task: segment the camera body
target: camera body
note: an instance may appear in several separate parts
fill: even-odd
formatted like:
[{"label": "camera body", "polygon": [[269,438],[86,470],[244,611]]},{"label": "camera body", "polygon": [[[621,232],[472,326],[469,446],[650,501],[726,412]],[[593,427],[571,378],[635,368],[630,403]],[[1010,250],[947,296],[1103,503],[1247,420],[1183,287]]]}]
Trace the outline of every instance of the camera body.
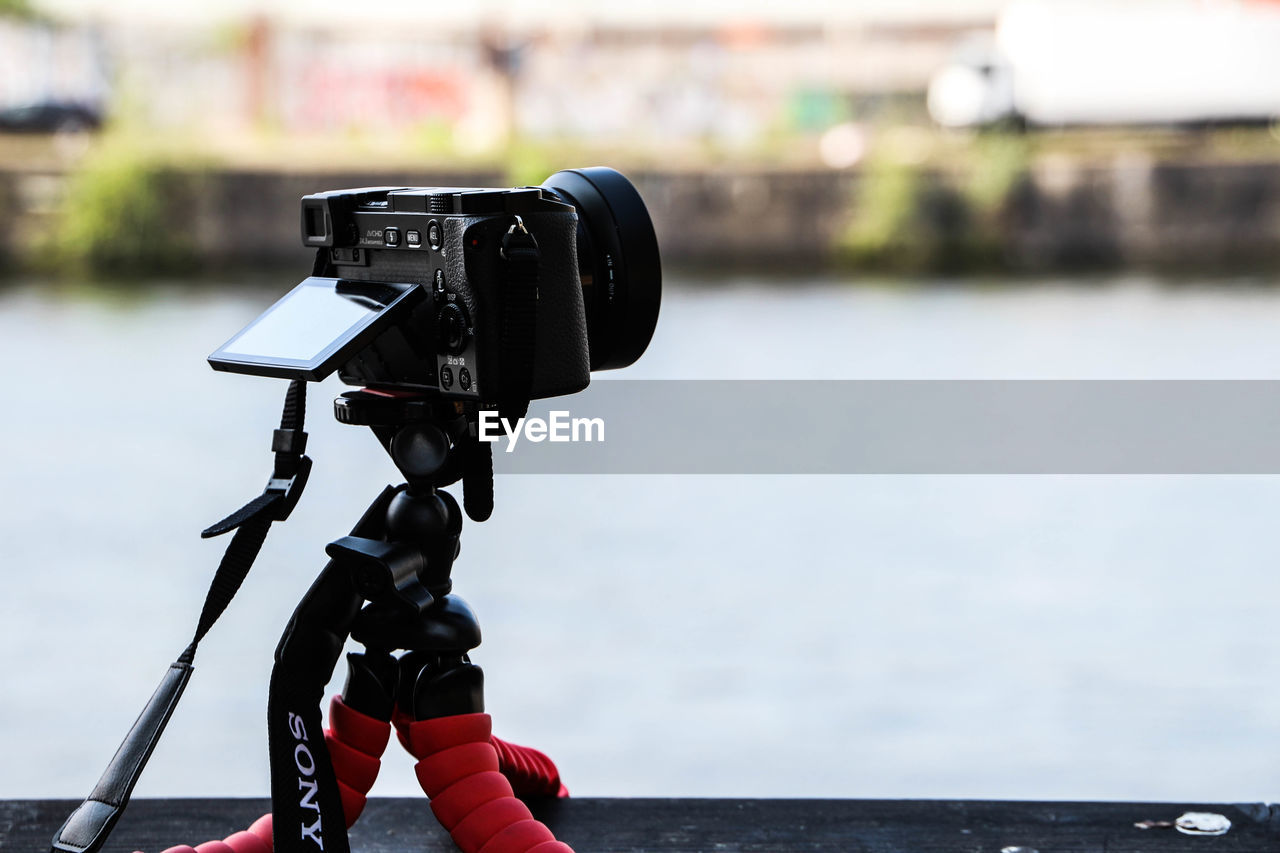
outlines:
[{"label": "camera body", "polygon": [[509,188],[377,187],[338,190],[305,196],[301,203],[302,244],[317,250],[313,273],[208,357],[215,370],[317,382],[336,371],[344,382],[377,390],[443,397],[459,403],[519,411],[532,399],[571,394],[588,386],[591,371],[626,367],[640,357],[652,337],[660,305],[661,269],[654,229],[643,200],[625,176],[604,166],[557,171],[542,186]]},{"label": "camera body", "polygon": [[509,262],[502,251],[503,241],[517,222],[533,236],[538,249],[531,398],[570,394],[587,387],[590,377],[588,340],[576,246],[578,220],[573,206],[556,199],[540,187],[505,189],[453,188],[374,188],[342,190],[305,196],[301,202],[303,243],[320,249],[316,271],[358,289],[361,282],[417,284],[425,294],[394,323],[337,369],[343,382],[354,385],[426,388],[452,399],[492,400],[503,379],[502,347],[508,343]]}]

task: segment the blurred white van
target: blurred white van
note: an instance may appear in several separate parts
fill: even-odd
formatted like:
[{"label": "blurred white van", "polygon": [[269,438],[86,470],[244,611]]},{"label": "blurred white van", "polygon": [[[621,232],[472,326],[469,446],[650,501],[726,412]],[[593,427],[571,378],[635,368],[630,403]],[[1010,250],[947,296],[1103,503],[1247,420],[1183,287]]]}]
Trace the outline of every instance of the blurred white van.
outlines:
[{"label": "blurred white van", "polygon": [[978,127],[1011,120],[1036,125],[1128,125],[1265,122],[1280,118],[1280,1],[1267,0],[1014,0],[999,14],[994,38],[976,38],[959,45],[951,61],[934,75],[928,88],[928,108],[934,120],[946,127]]}]

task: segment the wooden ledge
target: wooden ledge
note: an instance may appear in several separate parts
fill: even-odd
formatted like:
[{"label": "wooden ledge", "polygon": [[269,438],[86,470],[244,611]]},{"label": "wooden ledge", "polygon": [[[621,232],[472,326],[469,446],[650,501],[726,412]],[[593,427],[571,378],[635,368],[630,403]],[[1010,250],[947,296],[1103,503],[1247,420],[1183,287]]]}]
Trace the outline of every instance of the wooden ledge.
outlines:
[{"label": "wooden ledge", "polygon": [[[1280,806],[1246,805],[850,800],[616,799],[576,798],[547,804],[534,811],[580,853],[660,851],[825,851],[850,853],[994,853],[1013,847],[1021,853],[1273,853],[1280,849]],[[177,843],[196,844],[240,830],[269,809],[266,799],[146,799],[133,802],[113,835],[107,851],[156,853]],[[456,849],[436,822],[423,798],[373,798],[351,833],[353,853],[455,853]],[[31,853],[49,850],[49,840],[76,803],[69,800],[0,800],[0,850]],[[1212,812],[1226,816],[1233,826],[1224,836],[1195,838],[1168,827],[1137,828],[1142,821],[1171,822],[1186,812]]]}]

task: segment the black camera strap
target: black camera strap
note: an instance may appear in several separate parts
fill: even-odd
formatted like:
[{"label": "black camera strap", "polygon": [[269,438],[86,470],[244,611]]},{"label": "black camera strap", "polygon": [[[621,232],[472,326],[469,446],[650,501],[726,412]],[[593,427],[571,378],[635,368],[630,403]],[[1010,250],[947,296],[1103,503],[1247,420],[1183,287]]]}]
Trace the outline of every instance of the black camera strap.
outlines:
[{"label": "black camera strap", "polygon": [[287,393],[281,424],[273,434],[274,468],[264,493],[200,534],[205,539],[235,530],[212,581],[191,643],[168,669],[162,681],[131,728],[88,798],[73,811],[52,840],[53,853],[94,853],[102,847],[128,803],[129,797],[167,724],[191,676],[197,647],[238,591],[261,548],[271,523],[287,519],[305,487],[313,462],[305,454],[305,382],[292,381]]},{"label": "black camera strap", "polygon": [[499,416],[510,423],[525,416],[532,395],[536,341],[536,326],[540,253],[537,243],[520,216],[515,216],[514,221],[503,237],[500,253],[505,262],[505,280],[503,284],[503,297],[499,395],[497,400]]}]

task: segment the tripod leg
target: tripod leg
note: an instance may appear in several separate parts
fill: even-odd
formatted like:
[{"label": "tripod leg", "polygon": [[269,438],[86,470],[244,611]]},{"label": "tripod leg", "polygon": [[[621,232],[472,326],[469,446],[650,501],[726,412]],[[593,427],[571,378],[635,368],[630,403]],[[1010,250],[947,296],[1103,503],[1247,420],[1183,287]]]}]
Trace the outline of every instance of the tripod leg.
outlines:
[{"label": "tripod leg", "polygon": [[565,798],[569,796],[568,788],[562,783],[558,769],[550,757],[534,748],[514,744],[493,736],[490,740],[498,754],[500,770],[509,780],[516,795],[523,800],[550,798]]},{"label": "tripod leg", "polygon": [[341,696],[335,696],[331,702],[328,727],[324,734],[338,785],[347,827],[353,825],[362,811],[380,768],[380,759],[389,739],[394,698],[393,690],[398,672],[398,663],[389,653],[370,650],[364,654],[348,654],[348,678]]},{"label": "tripod leg", "polygon": [[414,770],[435,814],[463,853],[571,853],[571,848],[556,840],[551,830],[534,818],[525,803],[516,797],[510,781],[500,772],[499,755],[492,742],[491,720],[488,714],[476,713],[416,721],[409,725],[410,751],[418,761]]},{"label": "tripod leg", "polygon": [[[520,770],[528,771],[539,765],[529,750],[509,745],[492,737],[491,717],[483,712],[482,671],[463,656],[450,659],[420,654],[402,660],[402,685],[411,671],[404,666],[410,661],[421,664],[412,690],[412,721],[405,726],[401,738],[417,761],[414,770],[436,816],[463,853],[573,853],[570,847],[556,840],[550,829],[534,818],[527,805],[518,798],[508,773],[521,779]],[[535,753],[554,773],[557,794],[561,786],[549,758]],[[504,753],[510,766],[503,768]]]},{"label": "tripod leg", "polygon": [[[449,658],[416,652],[405,655],[401,660],[403,674],[398,706],[412,709],[412,715],[401,715],[401,729],[412,720],[431,719],[483,712],[483,671],[465,655]],[[558,770],[550,758],[538,750],[509,743],[491,736],[491,742],[498,754],[500,772],[509,780],[517,797],[527,799],[568,796],[568,792],[561,782]],[[407,732],[401,731],[401,742],[408,748]]]},{"label": "tripod leg", "polygon": [[162,853],[272,853],[273,846],[272,837],[272,822],[270,814],[266,814],[254,822],[248,830],[237,832],[220,841],[216,840],[207,841],[193,847],[189,845],[176,845],[166,849]]}]

